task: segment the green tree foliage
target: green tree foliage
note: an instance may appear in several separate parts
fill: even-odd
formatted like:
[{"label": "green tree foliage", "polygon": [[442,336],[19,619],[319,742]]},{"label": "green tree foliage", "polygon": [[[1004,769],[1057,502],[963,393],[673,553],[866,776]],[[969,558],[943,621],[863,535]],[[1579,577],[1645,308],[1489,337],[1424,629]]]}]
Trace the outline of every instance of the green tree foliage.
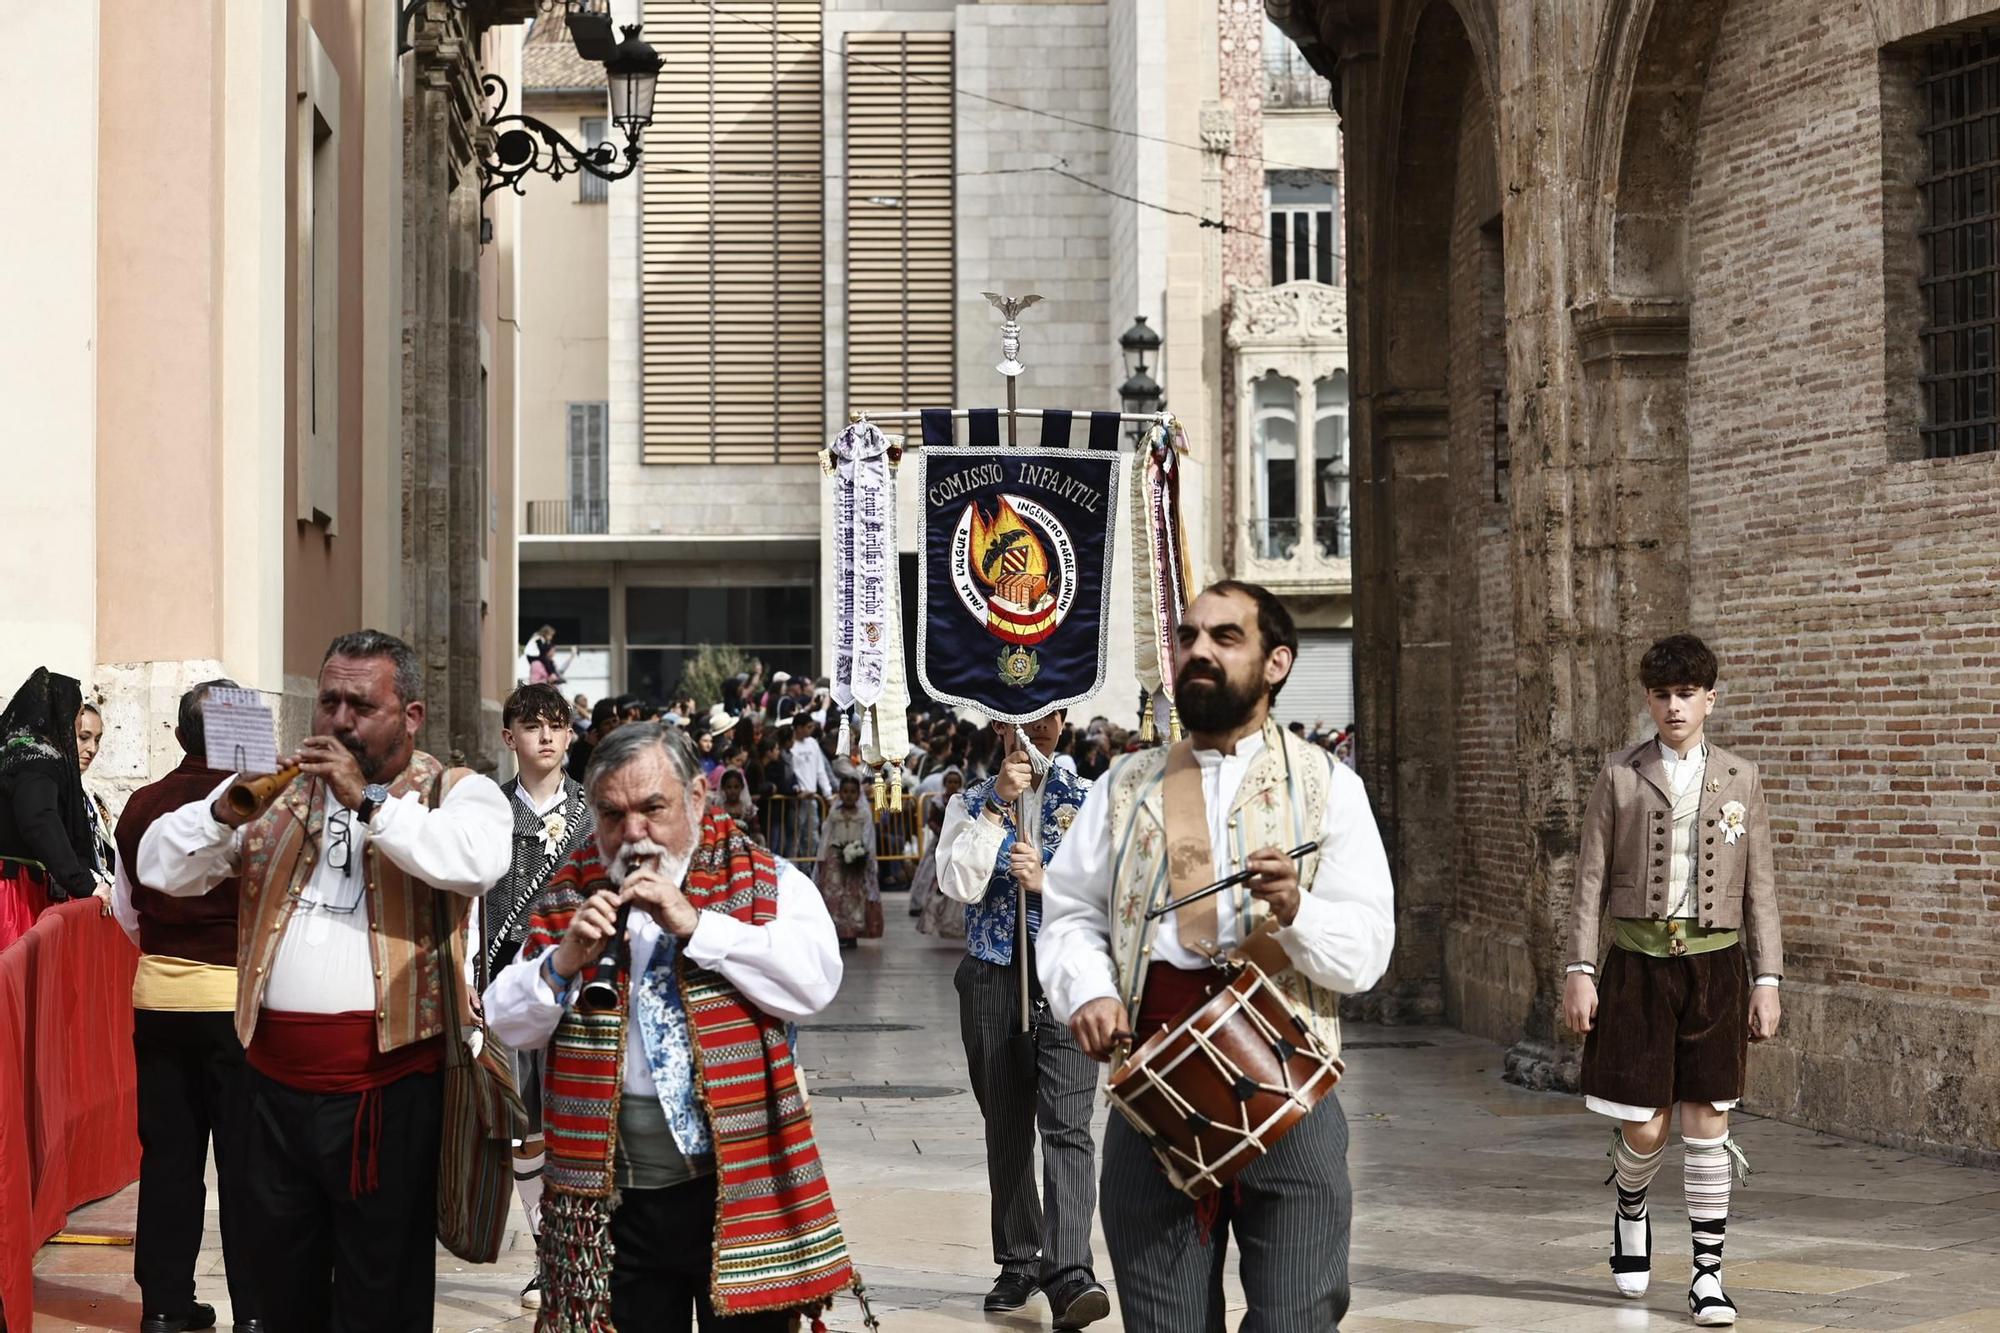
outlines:
[{"label": "green tree foliage", "polygon": [[735,646],[701,644],[683,670],[681,689],[695,699],[697,708],[705,710],[722,699],[724,684],[735,675],[749,672],[749,655]]}]

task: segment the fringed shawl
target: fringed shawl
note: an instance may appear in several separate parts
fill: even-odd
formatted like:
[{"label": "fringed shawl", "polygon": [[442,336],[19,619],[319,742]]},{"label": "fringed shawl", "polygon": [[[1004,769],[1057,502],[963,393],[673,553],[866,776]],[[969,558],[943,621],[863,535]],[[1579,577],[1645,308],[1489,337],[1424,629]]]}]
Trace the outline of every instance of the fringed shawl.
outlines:
[{"label": "fringed shawl", "polygon": [[[784,1025],[752,1006],[720,974],[690,963],[682,950],[675,963],[693,1040],[700,1102],[714,1138],[719,1181],[710,1297],[719,1316],[776,1310],[818,1313],[843,1288],[860,1289],[822,1169]],[[546,1157],[541,1246],[544,1291],[537,1333],[610,1333],[611,1217],[618,1103],[625,1043],[627,976],[620,971],[620,1008],[596,1014],[567,1009],[552,1041],[545,1071],[544,1126]],[[699,910],[724,912],[754,926],[777,917],[777,863],[719,811],[709,811],[683,892]],[[520,955],[531,960],[558,943],[572,916],[610,878],[593,839],[581,846],[544,887]]]}]

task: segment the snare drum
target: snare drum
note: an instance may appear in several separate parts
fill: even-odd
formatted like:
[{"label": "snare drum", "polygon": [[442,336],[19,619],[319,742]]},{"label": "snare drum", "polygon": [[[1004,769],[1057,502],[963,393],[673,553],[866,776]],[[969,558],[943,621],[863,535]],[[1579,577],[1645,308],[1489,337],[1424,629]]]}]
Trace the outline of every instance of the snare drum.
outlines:
[{"label": "snare drum", "polygon": [[1193,1199],[1213,1193],[1277,1143],[1335,1087],[1345,1068],[1259,967],[1245,961],[1227,988],[1193,1006],[1175,1024],[1150,1036],[1111,1075],[1106,1089],[1111,1104],[1146,1138],[1174,1186]]}]

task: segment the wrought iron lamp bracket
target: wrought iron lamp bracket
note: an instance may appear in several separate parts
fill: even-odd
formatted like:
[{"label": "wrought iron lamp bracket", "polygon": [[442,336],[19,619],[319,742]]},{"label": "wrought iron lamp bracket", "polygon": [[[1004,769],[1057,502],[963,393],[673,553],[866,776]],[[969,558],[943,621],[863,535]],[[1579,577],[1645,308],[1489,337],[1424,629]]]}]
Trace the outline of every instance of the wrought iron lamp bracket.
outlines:
[{"label": "wrought iron lamp bracket", "polygon": [[642,149],[637,135],[628,130],[623,167],[617,165],[620,154],[609,139],[589,149],[578,148],[555,128],[535,118],[520,114],[503,114],[509,87],[499,75],[489,73],[482,77],[482,88],[493,108],[483,124],[491,137],[492,151],[481,158],[482,200],[504,185],[523,195],[526,176],[537,171],[556,181],[576,172],[585,172],[610,182],[621,179],[635,172]]}]

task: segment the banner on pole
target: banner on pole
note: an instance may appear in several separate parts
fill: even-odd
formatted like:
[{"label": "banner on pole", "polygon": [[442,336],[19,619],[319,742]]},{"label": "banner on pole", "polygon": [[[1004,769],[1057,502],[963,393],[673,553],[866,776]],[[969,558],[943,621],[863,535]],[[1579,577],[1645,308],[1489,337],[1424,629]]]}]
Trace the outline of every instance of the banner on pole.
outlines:
[{"label": "banner on pole", "polygon": [[1122,512],[1120,455],[1115,448],[1005,450],[926,445],[919,458],[925,536],[920,594],[922,629],[917,666],[924,691],[942,702],[977,709],[998,721],[1023,722],[1083,702],[1102,690],[1106,677],[1113,534]]}]

